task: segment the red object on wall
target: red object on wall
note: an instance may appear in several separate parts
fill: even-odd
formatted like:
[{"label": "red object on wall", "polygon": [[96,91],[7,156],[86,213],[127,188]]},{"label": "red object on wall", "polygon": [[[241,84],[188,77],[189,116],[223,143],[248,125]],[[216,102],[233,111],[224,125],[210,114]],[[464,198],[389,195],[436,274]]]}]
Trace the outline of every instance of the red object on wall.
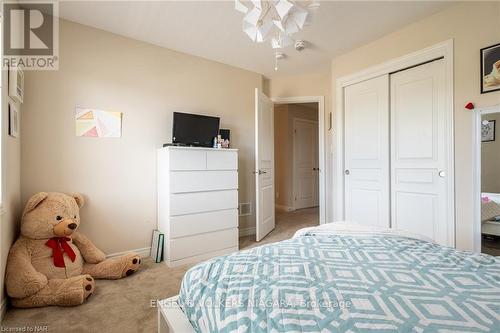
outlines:
[{"label": "red object on wall", "polygon": [[475,107],[473,103],[470,102],[464,107],[469,110],[473,110]]}]

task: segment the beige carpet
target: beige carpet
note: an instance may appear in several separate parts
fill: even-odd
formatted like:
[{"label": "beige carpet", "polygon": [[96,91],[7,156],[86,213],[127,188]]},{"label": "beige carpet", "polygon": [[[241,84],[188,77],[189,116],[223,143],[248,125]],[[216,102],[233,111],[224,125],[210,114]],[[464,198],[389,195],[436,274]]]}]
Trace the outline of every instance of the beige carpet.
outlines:
[{"label": "beige carpet", "polygon": [[[182,277],[190,265],[174,268],[168,268],[164,263],[156,264],[147,258],[144,262],[142,270],[127,278],[115,281],[97,280],[96,285],[96,291],[86,303],[80,306],[68,308],[58,307],[50,307],[34,309],[9,309],[2,323],[2,331],[16,332],[27,326],[26,333],[32,328],[43,332],[43,326],[47,326],[47,332],[154,332],[157,328],[157,311],[151,304],[157,299],[163,299],[178,294]],[[318,224],[318,210],[314,208],[288,213],[278,213],[276,227],[263,241],[256,243],[254,236],[248,236],[240,239],[240,249],[245,249],[290,238],[298,229]]]}]

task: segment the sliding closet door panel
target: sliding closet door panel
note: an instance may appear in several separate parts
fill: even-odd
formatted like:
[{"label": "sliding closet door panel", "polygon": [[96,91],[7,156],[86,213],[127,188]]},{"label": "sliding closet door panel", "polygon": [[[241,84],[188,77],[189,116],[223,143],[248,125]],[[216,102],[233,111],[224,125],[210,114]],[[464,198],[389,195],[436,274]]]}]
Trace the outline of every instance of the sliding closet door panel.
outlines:
[{"label": "sliding closet door panel", "polygon": [[447,226],[449,215],[447,211],[447,183],[446,170],[446,148],[448,144],[446,134],[445,83],[445,69],[443,59],[432,62],[391,75],[391,217],[391,226],[398,229],[424,235],[443,245],[449,245]]},{"label": "sliding closet door panel", "polygon": [[389,79],[387,75],[346,87],[344,91],[345,113],[345,215],[346,220],[367,225],[389,226],[389,91]]}]

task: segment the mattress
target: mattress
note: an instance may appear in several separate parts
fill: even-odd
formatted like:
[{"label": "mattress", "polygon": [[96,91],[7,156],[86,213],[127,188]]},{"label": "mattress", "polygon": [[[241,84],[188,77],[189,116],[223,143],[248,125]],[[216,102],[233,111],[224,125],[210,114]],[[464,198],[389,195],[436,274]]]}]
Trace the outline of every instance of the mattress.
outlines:
[{"label": "mattress", "polygon": [[385,229],[356,227],[336,223],[325,226],[301,230],[292,239],[216,258],[193,267],[184,275],[178,302],[194,329],[199,332],[372,332],[498,332],[500,325],[500,259],[487,255],[460,251],[435,244],[419,236],[400,233]]},{"label": "mattress", "polygon": [[494,201],[490,201],[486,202],[482,202],[481,207],[481,219],[482,223],[483,223],[487,221],[492,220],[499,216],[500,216],[500,204]]}]

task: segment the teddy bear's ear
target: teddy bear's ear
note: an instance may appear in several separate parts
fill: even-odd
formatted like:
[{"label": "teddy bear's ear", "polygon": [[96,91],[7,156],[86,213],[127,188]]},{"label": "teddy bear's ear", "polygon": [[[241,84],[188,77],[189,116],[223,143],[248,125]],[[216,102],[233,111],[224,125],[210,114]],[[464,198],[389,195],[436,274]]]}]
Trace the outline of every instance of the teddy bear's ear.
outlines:
[{"label": "teddy bear's ear", "polygon": [[40,192],[32,196],[28,201],[24,210],[23,215],[24,216],[25,215],[36,208],[41,202],[47,198],[48,194],[49,193],[44,192]]},{"label": "teddy bear's ear", "polygon": [[79,208],[82,208],[85,202],[83,196],[81,194],[77,193],[73,193],[69,195],[72,196],[75,200]]}]

